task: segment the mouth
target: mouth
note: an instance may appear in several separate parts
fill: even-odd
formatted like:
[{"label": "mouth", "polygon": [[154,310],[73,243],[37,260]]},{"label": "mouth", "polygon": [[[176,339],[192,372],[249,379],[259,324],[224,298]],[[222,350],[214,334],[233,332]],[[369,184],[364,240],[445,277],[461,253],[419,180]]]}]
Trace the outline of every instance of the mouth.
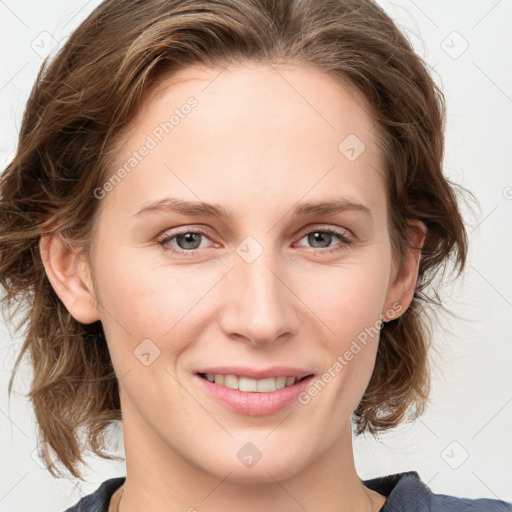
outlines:
[{"label": "mouth", "polygon": [[235,390],[252,393],[265,393],[274,392],[281,389],[293,386],[300,382],[313,376],[313,374],[309,374],[304,376],[285,376],[271,377],[260,379],[256,379],[243,376],[239,376],[232,374],[224,374],[202,373],[200,372],[196,374],[203,379],[213,384],[223,386]]},{"label": "mouth", "polygon": [[[231,410],[238,414],[248,416],[265,416],[275,414],[284,409],[292,406],[296,407],[300,404],[298,397],[311,383],[314,378],[314,374],[298,371],[299,375],[285,375],[294,372],[283,368],[271,371],[275,376],[263,375],[263,378],[254,378],[232,373],[213,373],[201,371],[195,373],[195,380],[210,399]],[[255,376],[262,377],[261,372],[252,371],[244,368],[244,373],[251,373]]]}]

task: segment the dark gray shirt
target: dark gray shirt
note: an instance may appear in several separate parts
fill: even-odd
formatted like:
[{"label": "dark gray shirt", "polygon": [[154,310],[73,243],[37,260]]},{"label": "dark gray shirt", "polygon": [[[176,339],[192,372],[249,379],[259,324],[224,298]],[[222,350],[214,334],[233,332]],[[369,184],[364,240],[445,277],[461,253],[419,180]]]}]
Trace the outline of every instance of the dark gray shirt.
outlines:
[{"label": "dark gray shirt", "polygon": [[[512,504],[504,501],[491,499],[467,499],[433,493],[420,479],[416,472],[406,472],[363,481],[368,488],[386,496],[388,500],[379,512],[512,512]],[[112,495],[126,481],[124,476],[107,480],[93,493],[84,497],[74,506],[64,512],[108,512],[109,503]]]}]

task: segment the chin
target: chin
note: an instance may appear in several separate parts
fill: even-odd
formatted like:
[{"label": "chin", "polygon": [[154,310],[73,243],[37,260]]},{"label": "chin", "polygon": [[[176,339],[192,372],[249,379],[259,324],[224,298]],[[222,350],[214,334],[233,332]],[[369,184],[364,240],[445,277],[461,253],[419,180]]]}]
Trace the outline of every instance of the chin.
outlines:
[{"label": "chin", "polygon": [[[252,462],[243,462],[244,451],[241,455],[234,453],[234,457],[227,459],[221,460],[219,456],[214,458],[214,465],[203,469],[218,478],[226,480],[235,483],[255,484],[264,483],[273,483],[291,478],[304,469],[309,464],[300,450],[296,450],[295,453],[287,457],[285,453],[281,452],[281,456],[273,449],[265,461],[265,453],[262,453],[260,459]],[[245,451],[249,452],[250,448]]]},{"label": "chin", "polygon": [[270,467],[255,467],[248,469],[235,467],[225,480],[235,483],[251,484],[274,483],[276,481],[284,481],[294,476],[297,472],[297,468],[285,467],[279,467],[274,460]]}]

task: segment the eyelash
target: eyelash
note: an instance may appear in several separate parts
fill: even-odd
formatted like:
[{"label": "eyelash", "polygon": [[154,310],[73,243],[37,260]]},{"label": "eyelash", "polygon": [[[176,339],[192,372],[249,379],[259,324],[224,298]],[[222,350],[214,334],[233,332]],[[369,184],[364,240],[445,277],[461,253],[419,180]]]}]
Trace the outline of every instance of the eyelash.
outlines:
[{"label": "eyelash", "polygon": [[[299,240],[312,233],[326,233],[337,236],[344,245],[342,247],[321,249],[312,249],[313,254],[329,254],[344,250],[355,242],[353,237],[333,228],[321,228],[302,232]],[[188,257],[195,256],[199,249],[194,249],[186,250],[173,248],[171,249],[168,248],[169,242],[177,237],[177,236],[185,234],[200,234],[209,239],[208,233],[204,230],[198,228],[194,230],[190,229],[175,233],[171,236],[163,236],[158,238],[155,243],[159,247],[163,250],[173,252]]]}]

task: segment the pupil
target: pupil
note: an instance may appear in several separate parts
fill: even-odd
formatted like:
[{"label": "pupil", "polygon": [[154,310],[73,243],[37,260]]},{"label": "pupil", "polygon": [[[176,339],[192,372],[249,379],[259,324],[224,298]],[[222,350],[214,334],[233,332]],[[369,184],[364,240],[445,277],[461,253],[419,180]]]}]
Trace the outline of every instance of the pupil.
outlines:
[{"label": "pupil", "polygon": [[[196,239],[195,243],[194,241],[194,237],[197,237],[198,241],[201,235],[196,233],[187,233],[179,235],[178,234],[177,241],[178,241],[178,245],[183,249],[195,249],[199,247],[200,243],[200,240],[198,244]],[[180,241],[184,241],[181,244]]]},{"label": "pupil", "polygon": [[323,243],[325,244],[320,247],[327,247],[329,246],[331,241],[332,235],[328,233],[318,232],[313,232],[315,233],[311,233],[308,237],[308,242],[313,245],[313,242],[318,242]]}]

